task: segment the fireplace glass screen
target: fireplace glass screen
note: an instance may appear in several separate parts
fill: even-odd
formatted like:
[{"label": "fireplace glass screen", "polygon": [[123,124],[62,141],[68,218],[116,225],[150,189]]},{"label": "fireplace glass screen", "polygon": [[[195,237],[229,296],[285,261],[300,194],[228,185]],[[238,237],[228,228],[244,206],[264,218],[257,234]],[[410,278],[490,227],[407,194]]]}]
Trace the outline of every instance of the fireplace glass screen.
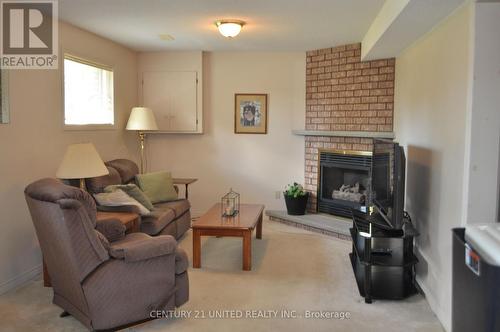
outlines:
[{"label": "fireplace glass screen", "polygon": [[367,152],[351,152],[350,154],[345,151],[322,151],[320,154],[320,168],[318,192],[318,212],[323,212],[346,217],[351,217],[351,209],[357,209],[365,212],[369,202],[371,154]]}]

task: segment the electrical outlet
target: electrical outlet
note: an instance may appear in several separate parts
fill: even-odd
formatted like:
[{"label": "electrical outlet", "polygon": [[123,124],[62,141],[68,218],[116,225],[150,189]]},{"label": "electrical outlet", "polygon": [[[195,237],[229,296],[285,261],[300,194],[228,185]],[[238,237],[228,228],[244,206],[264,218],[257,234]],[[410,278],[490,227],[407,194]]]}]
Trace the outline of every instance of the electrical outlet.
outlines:
[{"label": "electrical outlet", "polygon": [[275,199],[280,199],[281,195],[281,191],[276,191],[275,194]]}]

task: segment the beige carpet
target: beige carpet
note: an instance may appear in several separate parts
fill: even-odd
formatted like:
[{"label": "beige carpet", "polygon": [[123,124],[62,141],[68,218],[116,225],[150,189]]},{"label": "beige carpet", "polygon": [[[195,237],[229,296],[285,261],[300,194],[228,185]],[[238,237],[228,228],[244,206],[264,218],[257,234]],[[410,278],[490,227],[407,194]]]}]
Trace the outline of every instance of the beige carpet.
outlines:
[{"label": "beige carpet", "polygon": [[[385,331],[444,331],[422,295],[415,295],[404,301],[376,301],[372,304],[365,304],[358,292],[348,257],[350,246],[349,242],[265,220],[262,240],[253,239],[253,268],[251,272],[241,272],[241,240],[234,238],[204,238],[202,245],[202,269],[190,269],[190,301],[181,308],[184,314],[198,314],[198,318],[161,319],[128,329],[128,331],[264,331]],[[39,280],[0,297],[0,331],[84,331],[83,326],[72,317],[58,318],[61,309],[51,304],[51,290],[43,287]],[[253,313],[258,315],[268,310],[277,310],[277,318],[253,318],[235,319],[208,318],[212,315],[221,314],[224,310],[233,310],[234,315],[247,315],[247,310],[260,310]],[[328,311],[349,312],[349,319],[304,318],[306,311]],[[179,243],[188,253],[191,260],[191,231]],[[303,318],[280,318],[286,309],[288,313],[294,311]],[[205,318],[200,317],[203,312]]]}]

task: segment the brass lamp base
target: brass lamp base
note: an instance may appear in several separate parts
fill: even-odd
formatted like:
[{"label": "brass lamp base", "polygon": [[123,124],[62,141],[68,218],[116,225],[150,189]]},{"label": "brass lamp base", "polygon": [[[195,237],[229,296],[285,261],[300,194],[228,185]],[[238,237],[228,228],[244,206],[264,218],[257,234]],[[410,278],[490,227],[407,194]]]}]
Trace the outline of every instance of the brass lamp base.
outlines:
[{"label": "brass lamp base", "polygon": [[141,153],[140,160],[140,173],[142,174],[144,173],[145,155],[144,150],[145,152],[145,140],[146,134],[143,132],[139,132],[138,134],[139,136]]}]

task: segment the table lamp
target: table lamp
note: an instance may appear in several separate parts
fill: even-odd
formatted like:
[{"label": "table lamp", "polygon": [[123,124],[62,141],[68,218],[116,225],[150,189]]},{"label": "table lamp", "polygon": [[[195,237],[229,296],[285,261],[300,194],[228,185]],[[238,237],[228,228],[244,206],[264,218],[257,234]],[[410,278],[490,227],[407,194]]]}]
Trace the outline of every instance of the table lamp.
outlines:
[{"label": "table lamp", "polygon": [[144,173],[145,156],[144,152],[145,148],[145,139],[146,135],[145,131],[157,131],[158,128],[154,114],[151,109],[144,107],[133,107],[125,130],[133,130],[138,131],[139,138],[141,151],[140,172]]},{"label": "table lamp", "polygon": [[62,179],[80,179],[80,188],[85,190],[85,183],[83,179],[101,176],[109,174],[109,172],[100,156],[92,143],[82,143],[78,144],[72,144],[68,146],[62,161],[56,173],[56,177]]}]

